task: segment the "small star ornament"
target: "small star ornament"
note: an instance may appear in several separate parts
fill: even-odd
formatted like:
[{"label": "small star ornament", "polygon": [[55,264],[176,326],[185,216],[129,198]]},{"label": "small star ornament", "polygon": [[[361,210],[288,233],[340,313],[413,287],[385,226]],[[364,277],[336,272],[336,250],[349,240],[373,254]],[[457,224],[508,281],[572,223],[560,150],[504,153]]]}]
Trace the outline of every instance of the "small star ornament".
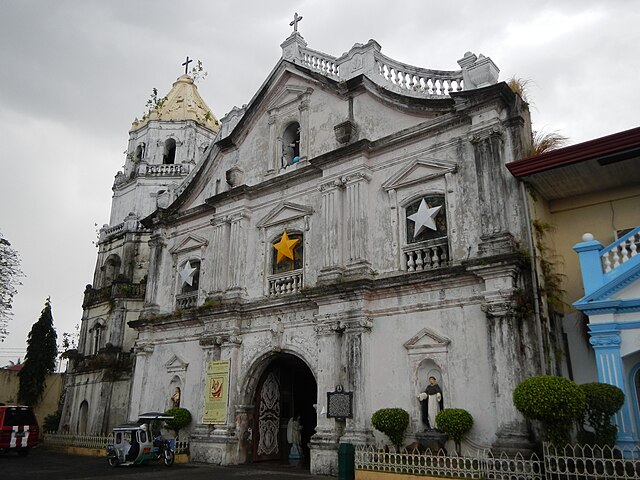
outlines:
[{"label": "small star ornament", "polygon": [[277,256],[276,263],[280,263],[284,258],[289,258],[290,260],[294,260],[294,248],[296,244],[301,240],[299,239],[289,239],[289,238],[285,229],[279,242],[272,245],[277,250]]},{"label": "small star ornament", "polygon": [[427,228],[436,231],[437,229],[435,222],[435,218],[442,206],[439,206],[431,208],[426,202],[424,198],[423,198],[417,212],[407,217],[407,218],[415,223],[414,232],[414,239]]},{"label": "small star ornament", "polygon": [[193,285],[194,275],[197,269],[192,267],[190,262],[188,260],[184,266],[179,272],[180,276],[182,280],[182,285],[187,284],[191,287]]}]

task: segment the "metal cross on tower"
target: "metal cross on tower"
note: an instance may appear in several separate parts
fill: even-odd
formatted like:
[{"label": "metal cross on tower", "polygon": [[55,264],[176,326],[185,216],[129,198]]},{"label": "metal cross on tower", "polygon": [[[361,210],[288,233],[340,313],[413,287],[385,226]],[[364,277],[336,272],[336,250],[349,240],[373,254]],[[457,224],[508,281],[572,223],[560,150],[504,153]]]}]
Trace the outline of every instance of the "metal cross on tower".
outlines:
[{"label": "metal cross on tower", "polygon": [[294,28],[294,32],[297,32],[298,30],[298,22],[302,20],[303,18],[302,16],[298,16],[297,12],[295,12],[293,21],[291,23],[290,21],[290,26],[293,26]]},{"label": "metal cross on tower", "polygon": [[185,74],[188,74],[188,67],[189,63],[193,62],[193,60],[190,60],[188,56],[187,55],[186,60],[182,65],[183,66],[185,66]]}]

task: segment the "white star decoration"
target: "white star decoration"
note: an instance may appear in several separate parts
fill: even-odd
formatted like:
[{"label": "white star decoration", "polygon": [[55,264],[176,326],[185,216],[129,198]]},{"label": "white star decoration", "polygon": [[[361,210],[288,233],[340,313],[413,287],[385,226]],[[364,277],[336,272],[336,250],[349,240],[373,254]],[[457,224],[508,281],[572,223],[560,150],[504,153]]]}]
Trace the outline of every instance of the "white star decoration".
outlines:
[{"label": "white star decoration", "polygon": [[179,272],[183,284],[187,284],[192,287],[193,284],[193,276],[197,269],[192,267],[189,261],[187,261],[184,266]]},{"label": "white star decoration", "polygon": [[435,222],[435,218],[438,212],[443,206],[439,206],[431,208],[426,202],[424,198],[423,198],[417,212],[414,214],[407,217],[407,218],[415,223],[414,232],[414,240],[426,227],[435,231],[437,230]]}]

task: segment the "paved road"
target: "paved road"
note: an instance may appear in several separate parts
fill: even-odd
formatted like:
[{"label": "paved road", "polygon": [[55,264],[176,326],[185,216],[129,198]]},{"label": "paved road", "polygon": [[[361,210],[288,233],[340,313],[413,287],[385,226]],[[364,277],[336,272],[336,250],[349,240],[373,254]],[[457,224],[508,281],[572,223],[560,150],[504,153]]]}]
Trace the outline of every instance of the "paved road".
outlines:
[{"label": "paved road", "polygon": [[261,464],[246,466],[223,467],[206,464],[177,464],[169,468],[165,467],[160,463],[134,467],[109,467],[105,459],[61,454],[44,448],[35,448],[28,456],[20,457],[14,454],[0,454],[0,479],[6,480],[80,480],[134,478],[138,479],[197,480],[203,479],[212,480],[236,480],[240,479],[253,480],[263,479],[270,480],[326,480],[330,477],[312,475],[307,471],[298,468],[285,466],[278,467]]}]

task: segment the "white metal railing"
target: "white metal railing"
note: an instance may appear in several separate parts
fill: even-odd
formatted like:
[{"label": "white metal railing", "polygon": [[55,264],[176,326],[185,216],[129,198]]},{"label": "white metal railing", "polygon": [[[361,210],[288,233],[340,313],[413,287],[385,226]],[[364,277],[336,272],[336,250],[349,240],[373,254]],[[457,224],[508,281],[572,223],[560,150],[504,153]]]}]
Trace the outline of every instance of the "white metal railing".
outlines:
[{"label": "white metal railing", "polygon": [[179,164],[162,164],[158,165],[146,165],[146,175],[155,176],[171,176],[180,175],[188,173],[188,169],[185,165]]},{"label": "white metal railing", "polygon": [[428,270],[448,265],[449,257],[447,237],[436,241],[431,240],[407,245],[403,249],[404,267],[407,271],[411,272]]},{"label": "white metal railing", "polygon": [[456,455],[447,455],[444,451],[432,452],[428,450],[423,453],[416,450],[410,451],[402,449],[398,452],[387,452],[372,446],[356,446],[355,455],[355,469],[427,476],[453,477],[460,478],[485,478],[499,480],[541,480],[545,477],[542,468],[542,463],[535,454],[527,459],[519,453],[514,457],[508,457],[505,453],[495,458],[490,451],[479,451],[474,454]]},{"label": "white metal railing", "polygon": [[636,480],[640,479],[640,447],[636,446],[622,449],[608,447],[569,445],[564,448],[558,449],[545,442],[543,448],[546,479],[552,480],[567,480],[590,479],[607,480],[605,479]]},{"label": "white metal railing", "polygon": [[426,95],[445,96],[452,92],[462,91],[463,87],[462,70],[454,71],[446,71],[434,70],[417,67],[399,62],[384,55],[380,51],[375,51],[374,55],[377,74],[384,79],[386,86],[393,90],[398,89],[407,92],[414,92]]},{"label": "white metal railing", "polygon": [[[107,445],[113,445],[113,432],[107,435],[97,434],[78,434],[66,433],[48,432],[44,434],[44,444],[59,447],[74,447],[98,449],[106,449]],[[188,453],[189,449],[189,439],[174,439],[174,452],[177,454]]]},{"label": "white metal railing", "polygon": [[294,293],[299,293],[303,285],[303,269],[299,269],[291,271],[272,275],[268,277],[269,286],[268,284],[268,296],[277,296]]},{"label": "white metal railing", "polygon": [[608,273],[620,266],[639,253],[637,248],[640,244],[640,227],[637,227],[623,236],[600,252],[601,260],[604,273]]},{"label": "white metal railing", "polygon": [[402,449],[398,452],[388,452],[372,446],[358,445],[355,450],[355,469],[413,475],[502,480],[640,480],[640,446],[626,448],[571,445],[558,449],[545,442],[543,446],[543,459],[534,454],[526,457],[519,453],[514,456],[509,456],[504,453],[495,456],[489,450],[481,450],[460,456],[450,455],[443,451],[435,453],[428,450],[424,453],[416,450],[410,451]]},{"label": "white metal railing", "polygon": [[63,433],[49,432],[44,434],[44,441],[45,445],[75,447],[101,449],[112,443],[113,445],[113,434],[106,435],[96,434],[81,434]]}]

